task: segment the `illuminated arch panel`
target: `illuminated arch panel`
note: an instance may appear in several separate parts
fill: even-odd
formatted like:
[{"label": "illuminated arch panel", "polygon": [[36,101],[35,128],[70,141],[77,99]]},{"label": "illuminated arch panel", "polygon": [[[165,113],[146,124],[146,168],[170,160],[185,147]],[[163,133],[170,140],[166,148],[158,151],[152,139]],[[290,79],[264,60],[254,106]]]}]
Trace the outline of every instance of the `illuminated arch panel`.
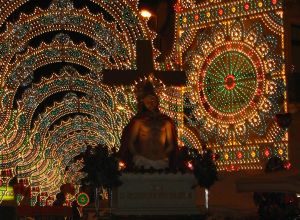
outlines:
[{"label": "illuminated arch panel", "polygon": [[232,166],[236,169],[261,169],[267,158],[275,155],[284,159],[288,159],[287,130],[280,127],[275,119],[276,114],[287,112],[285,87],[286,89],[283,44],[282,1],[237,1],[230,3],[219,1],[211,4],[204,3],[198,6],[191,7],[184,5],[177,5],[180,9],[177,14],[179,35],[178,42],[184,42],[181,47],[184,64],[188,73],[188,86],[186,90],[191,104],[185,107],[191,111],[187,117],[187,123],[201,140],[216,151],[220,156],[218,163],[220,170],[226,170]]}]

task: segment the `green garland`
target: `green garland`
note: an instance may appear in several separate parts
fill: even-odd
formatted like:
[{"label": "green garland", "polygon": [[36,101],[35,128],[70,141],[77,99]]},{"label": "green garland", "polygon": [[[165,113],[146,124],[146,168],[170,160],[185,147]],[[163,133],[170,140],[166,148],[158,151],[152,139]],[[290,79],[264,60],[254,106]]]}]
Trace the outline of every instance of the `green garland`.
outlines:
[{"label": "green garland", "polygon": [[121,184],[120,178],[121,174],[119,167],[117,158],[115,152],[109,154],[108,148],[105,146],[99,145],[94,148],[88,147],[83,157],[84,162],[84,166],[82,171],[88,174],[83,180],[83,182],[88,183],[93,186],[98,188],[101,187],[108,189],[114,187],[120,186]]},{"label": "green garland", "polygon": [[198,150],[192,148],[191,153],[193,168],[193,172],[198,182],[198,185],[207,189],[209,189],[215,182],[218,178],[217,168],[214,160],[213,153],[210,149],[205,149],[203,154],[200,154]]}]

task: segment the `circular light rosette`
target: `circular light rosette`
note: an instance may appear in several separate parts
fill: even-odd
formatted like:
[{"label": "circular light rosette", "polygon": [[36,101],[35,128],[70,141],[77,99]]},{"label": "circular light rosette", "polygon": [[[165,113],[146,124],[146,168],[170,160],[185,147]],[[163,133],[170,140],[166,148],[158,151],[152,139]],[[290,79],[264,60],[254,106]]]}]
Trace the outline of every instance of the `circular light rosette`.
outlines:
[{"label": "circular light rosette", "polygon": [[87,205],[88,205],[90,200],[88,195],[86,193],[82,192],[78,194],[77,197],[77,202],[79,206],[83,207]]},{"label": "circular light rosette", "polygon": [[249,47],[245,44],[235,43],[230,42],[213,50],[206,58],[199,72],[198,91],[198,97],[202,105],[203,111],[207,112],[208,115],[220,123],[233,124],[243,120],[254,112],[255,107],[259,105],[260,97],[264,88],[264,77],[262,67],[262,62],[257,54]]},{"label": "circular light rosette", "polygon": [[279,100],[283,97],[285,85],[282,73],[282,56],[276,52],[277,39],[273,36],[267,36],[263,34],[263,26],[259,23],[255,23],[247,30],[243,25],[241,21],[235,21],[228,26],[219,24],[204,32],[198,34],[196,43],[191,51],[186,54],[185,65],[188,77],[188,96],[193,108],[190,120],[194,120],[191,124],[197,124],[202,133],[209,139],[212,138],[219,144],[223,144],[230,139],[237,141],[245,142],[248,139],[250,130],[255,134],[263,135],[271,124],[276,126],[274,120],[270,120],[279,112]]}]

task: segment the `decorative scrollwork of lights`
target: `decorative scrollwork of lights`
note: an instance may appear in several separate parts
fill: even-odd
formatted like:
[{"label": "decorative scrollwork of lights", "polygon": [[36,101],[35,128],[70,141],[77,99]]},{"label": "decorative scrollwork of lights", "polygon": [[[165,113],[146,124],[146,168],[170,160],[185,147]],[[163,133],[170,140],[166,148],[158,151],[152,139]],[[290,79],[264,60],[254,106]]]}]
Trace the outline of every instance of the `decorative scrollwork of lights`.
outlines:
[{"label": "decorative scrollwork of lights", "polygon": [[[285,72],[283,63],[282,42],[283,37],[282,14],[282,1],[237,1],[233,3],[226,3],[221,0],[210,5],[203,3],[200,7],[176,6],[182,8],[177,15],[179,35],[178,42],[185,42],[181,48],[185,58],[185,64],[188,75],[187,100],[184,104],[186,114],[187,126],[192,129],[190,134],[184,133],[182,140],[186,145],[199,147],[203,142],[214,149],[220,156],[218,163],[221,170],[226,169],[232,165],[242,169],[261,168],[261,163],[264,159],[274,155],[287,159],[287,130],[279,126],[274,118],[277,113],[286,111],[285,88]],[[253,19],[250,26],[246,21],[246,15]],[[194,142],[198,137],[201,143]],[[191,133],[195,133],[197,137],[193,137]],[[205,26],[206,30],[199,30]]]},{"label": "decorative scrollwork of lights", "polygon": [[[189,86],[192,88],[190,94],[190,99],[193,104],[198,107],[194,108],[194,123],[201,125],[201,131],[211,143],[214,139],[217,144],[222,145],[226,144],[230,140],[244,144],[249,140],[251,133],[255,133],[260,136],[266,135],[268,127],[276,124],[273,119],[274,115],[279,112],[280,108],[279,104],[284,94],[284,80],[280,74],[282,70],[282,57],[275,54],[274,47],[276,41],[274,37],[262,38],[262,26],[258,24],[254,24],[248,31],[243,31],[243,26],[241,22],[233,22],[226,32],[222,26],[215,26],[212,31],[211,35],[204,33],[198,37],[197,45],[197,49],[191,52],[188,59]],[[278,128],[274,135],[280,134],[280,129]]]},{"label": "decorative scrollwork of lights", "polygon": [[[95,65],[106,66],[106,68],[134,68],[135,52],[134,43],[137,38],[153,39],[154,35],[147,27],[146,23],[141,18],[137,10],[137,6],[131,3],[132,7],[128,7],[127,2],[117,2],[118,7],[116,7],[112,10],[108,3],[96,3],[116,16],[115,22],[109,22],[104,19],[102,15],[95,15],[89,12],[87,8],[80,10],[73,7],[71,1],[65,4],[61,4],[54,0],[47,10],[37,9],[30,15],[21,14],[20,20],[13,24],[7,23],[7,29],[2,35],[0,46],[2,66],[1,67],[1,72],[5,71],[8,74],[2,74],[2,86],[6,85],[4,80],[5,76],[15,80],[19,78],[24,81],[21,74],[18,77],[16,72],[10,73],[9,64],[16,53],[18,53],[20,48],[26,49],[26,42],[43,33],[51,31],[64,30],[79,32],[88,36],[95,40],[95,48],[102,57],[110,58],[110,60],[114,60],[115,64],[111,64],[102,65],[95,56],[90,56],[90,61],[83,64],[91,63]],[[3,116],[4,126],[8,121],[12,113],[10,112],[13,96],[11,91],[5,92],[5,86],[2,93],[6,95],[2,100],[7,111],[3,111]],[[19,68],[21,72],[31,72],[31,62],[38,62],[40,58],[33,56],[28,56],[28,60],[21,64],[26,64],[24,71],[22,65]],[[48,51],[44,51],[45,55],[57,57],[57,61],[65,59],[58,56],[64,51],[51,49]],[[27,1],[17,1],[12,5],[5,4],[7,8],[3,8],[4,14],[13,12],[5,10],[8,8],[13,8],[23,4]],[[124,14],[124,19],[128,16],[132,19],[136,19],[136,25],[122,21],[122,17],[117,16],[119,14]],[[81,51],[74,51],[65,51],[66,55],[70,54],[75,60],[80,57]],[[65,44],[68,38],[56,37],[60,44]],[[59,13],[56,12],[59,8]],[[45,63],[40,64],[45,66]]]},{"label": "decorative scrollwork of lights", "polygon": [[[0,46],[1,74],[1,84],[0,93],[2,110],[0,115],[2,136],[1,143],[1,170],[5,170],[10,178],[18,173],[18,178],[28,179],[31,185],[41,185],[43,191],[51,190],[46,195],[54,193],[65,180],[59,170],[58,164],[66,165],[70,159],[69,157],[60,158],[56,160],[50,157],[46,158],[48,141],[52,133],[48,130],[57,120],[71,112],[77,114],[79,110],[89,115],[90,121],[86,120],[86,123],[93,123],[88,132],[84,130],[75,136],[66,133],[67,141],[63,136],[55,151],[60,151],[64,147],[70,149],[70,153],[74,156],[84,150],[84,143],[95,145],[102,142],[110,146],[118,145],[122,128],[132,115],[135,109],[135,101],[132,87],[110,88],[100,83],[102,68],[121,68],[130,69],[135,68],[135,40],[141,38],[153,40],[155,35],[149,28],[138,12],[138,1],[94,2],[112,17],[112,21],[107,21],[103,13],[93,15],[86,7],[80,10],[73,7],[72,1],[66,0],[54,0],[48,9],[37,8],[30,14],[21,14],[17,22],[12,23],[6,22],[6,29],[1,35]],[[87,68],[89,72],[84,75],[63,73],[59,76],[55,74],[49,78],[42,77],[41,83],[31,86],[34,73],[37,69],[48,64],[62,61],[78,64]],[[45,112],[39,115],[33,124],[33,117],[38,106],[51,96],[63,91],[78,92],[84,93],[86,97],[74,103],[66,103],[67,109],[57,103],[45,109]],[[94,48],[88,48],[84,43],[74,44],[69,36],[61,33],[56,35],[50,44],[42,42],[37,48],[28,47],[28,42],[45,33],[60,30],[75,32],[85,35],[94,41]],[[13,2],[7,1],[0,6],[1,10],[0,23],[4,24],[6,17],[19,7],[27,2],[27,0],[18,0]],[[21,86],[25,89],[22,98],[18,101],[17,110],[14,110],[15,97]],[[49,183],[42,182],[45,175],[49,176]],[[157,56],[159,52],[155,50],[153,55]],[[109,128],[103,125],[116,126]],[[72,128],[74,133],[76,128]],[[96,133],[97,128],[100,132]]]},{"label": "decorative scrollwork of lights", "polygon": [[[112,18],[109,22],[102,13],[92,14],[87,7],[76,9],[71,0],[54,0],[48,9],[37,8],[30,14],[21,14],[18,20],[13,23],[6,22],[7,17],[30,0],[0,0],[0,25],[6,23],[6,29],[1,33],[0,44],[0,108],[0,124],[1,168],[7,181],[15,175],[38,188],[43,201],[54,199],[50,196],[58,192],[59,186],[72,178],[77,181],[80,176],[75,170],[64,172],[64,166],[73,167],[72,158],[84,150],[87,144],[95,145],[101,142],[110,146],[118,145],[122,129],[136,109],[133,87],[110,88],[99,82],[102,68],[113,69],[136,69],[135,39],[154,39],[155,35],[147,26],[146,21],[138,14],[138,0],[108,1],[91,0],[94,4],[100,7]],[[190,128],[182,125],[186,103],[182,104],[183,90],[165,88],[161,94],[161,110],[176,120],[183,144],[200,148],[200,141],[212,140],[213,136],[218,137],[211,146],[220,154],[220,168],[234,164],[245,164],[245,169],[259,167],[259,160],[275,154],[287,158],[286,130],[280,128],[272,119],[275,113],[283,109],[279,101],[285,89],[284,70],[281,65],[282,50],[282,0],[239,0],[231,2],[219,0],[209,1],[196,5],[194,0],[190,0],[175,6],[176,16],[176,25],[179,31],[175,37],[175,43],[171,54],[164,63],[154,63],[157,69],[164,70],[177,69],[186,52],[195,63],[186,63],[190,83],[186,89],[192,114],[188,117]],[[68,67],[58,74],[54,73],[49,78],[41,77],[40,83],[33,83],[35,70],[43,66],[62,61],[78,64],[89,69],[88,73],[80,74]],[[46,33],[60,30],[79,33],[86,36],[94,42],[93,48],[89,48],[83,43],[75,44],[67,34],[57,34],[51,43],[42,43],[35,48],[28,46],[29,42]],[[56,102],[34,117],[39,105],[48,98],[60,92],[68,92],[64,99]],[[250,27],[244,25],[245,16],[256,21],[257,25]],[[199,29],[212,27],[217,23],[222,23],[209,32],[198,35]],[[79,113],[86,115],[61,121],[64,116]],[[25,91],[15,107],[16,95],[21,89]],[[188,51],[196,36],[197,45],[190,54]],[[236,61],[237,65],[228,66],[228,59]],[[220,101],[231,97],[236,100],[225,103]],[[158,57],[158,51],[154,50],[154,57]],[[80,129],[76,120],[82,121]],[[82,93],[84,97],[79,97],[75,93]],[[242,21],[234,23],[236,17]],[[63,152],[69,148],[68,154]],[[262,34],[271,36],[266,38]]]},{"label": "decorative scrollwork of lights", "polygon": [[66,170],[65,177],[65,181],[71,183],[75,183],[76,185],[80,185],[81,183],[79,182],[82,178],[86,176],[86,174],[80,171],[84,166],[83,159],[81,159],[74,162],[71,162],[67,165]]},{"label": "decorative scrollwork of lights", "polygon": [[[37,154],[43,154],[46,146],[44,146],[44,139],[42,139],[48,131],[50,125],[63,116],[71,113],[75,113],[79,111],[82,113],[90,115],[97,117],[97,116],[91,103],[85,98],[80,98],[71,101],[65,100],[60,103],[54,103],[53,107],[48,107],[42,117],[41,115],[40,120],[35,122],[35,126],[33,130],[35,131],[32,136],[32,142],[34,149],[29,156],[31,158],[23,158],[28,163],[32,163],[31,159],[36,158]],[[114,125],[111,123],[109,124],[103,124],[105,130],[110,130],[114,133],[114,129],[109,127]],[[110,142],[107,142],[108,146],[114,145],[114,138],[112,138],[111,136],[107,137]],[[106,118],[107,121],[110,122],[110,118]]]},{"label": "decorative scrollwork of lights", "polygon": [[[97,119],[98,127],[102,129],[101,136],[88,132],[84,137],[86,142],[95,144],[108,139],[105,135],[109,129],[101,127],[101,122],[105,124],[118,123],[118,128],[113,130],[116,136],[112,138],[118,142],[119,136],[116,132],[120,132],[122,126],[131,115],[135,100],[129,97],[131,88],[116,88],[112,90],[98,82],[102,68],[135,68],[135,39],[140,38],[153,39],[154,35],[148,28],[144,20],[142,20],[137,10],[137,3],[118,2],[114,4],[119,6],[112,9],[110,3],[99,3],[101,7],[114,16],[114,22],[106,21],[102,15],[91,14],[86,7],[80,11],[74,8],[71,1],[63,0],[53,2],[47,10],[37,9],[29,15],[21,14],[20,19],[13,24],[6,23],[7,29],[1,35],[0,45],[1,73],[1,107],[6,111],[1,111],[1,126],[4,148],[1,148],[1,154],[4,159],[1,163],[1,169],[11,170],[10,176],[16,175],[14,169],[17,165],[19,178],[31,178],[31,184],[46,184],[40,181],[42,177],[49,174],[53,190],[58,188],[62,180],[60,173],[52,170],[53,168],[58,169],[56,165],[58,161],[48,159],[44,159],[43,144],[48,135],[48,128],[55,122],[55,118],[43,118],[51,108],[46,109],[45,113],[40,115],[35,123],[34,129],[31,130],[32,117],[38,105],[48,97],[62,91],[61,89],[79,91],[91,96],[103,97],[101,107],[97,102],[102,100],[94,100],[86,99],[87,103],[81,103],[79,107],[83,109],[92,106],[93,112],[89,112],[93,121]],[[18,104],[18,111],[12,111],[14,98],[19,87],[27,87],[32,83],[34,70],[50,63],[64,61],[78,64],[86,67],[90,70],[90,74],[84,76],[72,75],[72,80],[59,76],[54,80],[55,76],[46,80],[42,79],[42,83],[26,90]],[[37,48],[26,47],[27,42],[43,33],[58,30],[66,30],[80,33],[92,38],[95,42],[94,48],[90,49],[83,44],[76,45],[72,43],[69,37],[64,34],[58,34],[50,44],[43,43]],[[80,144],[83,135],[70,138],[73,142],[63,144],[66,148],[74,147],[74,155],[84,149]],[[16,1],[12,2],[5,2],[6,7],[1,15],[10,13],[27,1]],[[121,111],[113,115],[111,111],[118,111],[117,107],[124,105],[129,107]],[[61,160],[65,165],[70,158],[62,158]],[[60,115],[68,114],[68,111],[63,109]],[[135,26],[130,23],[132,18],[136,21]],[[44,126],[44,130],[36,129]],[[50,175],[49,171],[57,174]],[[75,113],[79,109],[73,108]],[[103,115],[105,110],[107,117]],[[38,146],[35,150],[32,146]],[[46,190],[47,186],[41,187]],[[12,9],[8,12],[6,8]],[[54,84],[48,83],[52,80]],[[46,161],[41,164],[41,160]]]},{"label": "decorative scrollwork of lights", "polygon": [[[136,102],[131,100],[131,96],[125,96],[126,92],[121,88],[116,88],[116,91],[111,91],[112,89],[100,84],[97,91],[102,93],[96,96],[106,100],[95,100],[87,98],[82,100],[89,101],[85,104],[81,102],[75,94],[67,94],[63,104],[57,105],[53,109],[47,108],[45,113],[40,116],[40,121],[36,121],[31,143],[32,147],[35,151],[28,154],[31,158],[25,158],[26,164],[20,164],[19,168],[20,176],[25,171],[25,176],[32,172],[32,185],[38,185],[43,178],[44,170],[51,170],[53,166],[39,167],[39,158],[43,157],[58,158],[52,155],[71,155],[71,150],[67,154],[63,152],[63,149],[73,149],[80,141],[80,137],[76,138],[66,137],[67,131],[63,126],[60,126],[59,132],[65,131],[61,135],[66,138],[57,142],[68,143],[68,146],[64,144],[58,147],[54,147],[46,141],[49,137],[53,138],[58,136],[52,133],[48,133],[47,128],[63,115],[67,113],[80,111],[84,113],[89,114],[96,120],[97,125],[96,130],[98,135],[101,135],[96,139],[85,139],[86,142],[94,141],[93,145],[103,142],[106,146],[119,146],[118,142],[123,128],[133,113],[133,109],[130,110],[130,106],[136,106],[130,102]],[[39,95],[29,91],[23,98],[24,101],[20,107],[21,110],[26,104],[30,94],[34,94],[38,103],[50,95],[58,91],[62,91],[63,87],[57,85],[62,81],[67,80],[64,85],[69,85],[70,79],[73,83],[72,90],[85,92],[90,95],[94,94],[93,86],[97,85],[97,81],[93,81],[89,76],[83,77],[74,71],[71,78],[69,73],[70,68],[66,68],[67,71],[62,70],[62,73],[58,75],[54,74],[51,78],[44,80],[32,88],[36,91],[41,90],[46,87],[48,88],[46,92]],[[37,170],[43,174],[39,179],[33,171],[23,169],[31,164],[34,169],[36,163]],[[73,157],[69,157],[61,161],[60,165],[65,165]],[[77,149],[79,150],[74,151],[74,156],[84,150],[84,145]],[[27,108],[27,112],[33,112],[37,105],[30,105],[32,108]],[[73,130],[78,129],[78,123],[73,123]],[[129,106],[125,110],[124,107],[118,108],[122,106]],[[33,156],[40,152],[42,155]],[[50,147],[54,153],[49,152]],[[112,97],[110,94],[116,94]],[[81,121],[81,127],[84,125]],[[89,129],[93,128],[89,125]],[[44,150],[43,146],[47,147]],[[76,142],[69,142],[73,140]],[[100,90],[101,86],[103,91]],[[170,111],[168,108],[166,111]],[[55,149],[58,151],[55,153]],[[57,175],[61,175],[59,172]]]},{"label": "decorative scrollwork of lights", "polygon": [[[81,91],[86,93],[90,95],[95,94],[99,94],[98,98],[99,97],[103,97],[103,102],[112,107],[109,111],[106,106],[107,112],[115,111],[116,106],[124,104],[124,101],[129,102],[132,100],[123,95],[123,99],[120,99],[122,94],[126,94],[127,93],[122,93],[122,89],[118,89],[114,94],[117,94],[118,99],[111,96],[113,92],[107,87],[103,85],[101,90],[101,85],[100,83],[89,78],[89,76],[84,77],[77,74],[79,73],[74,73],[72,79],[70,74],[69,74],[64,71],[59,75],[54,74],[50,79],[44,80],[40,83],[38,85],[34,85],[32,89],[27,90],[23,97],[23,101],[19,103],[19,108],[23,114],[19,115],[19,121],[22,121],[22,125],[17,131],[16,136],[22,136],[22,134],[27,134],[32,120],[32,116],[39,103],[41,103],[45,98],[50,96],[55,93],[61,91],[68,91],[71,83],[73,91]],[[7,156],[8,161],[14,159],[16,153],[20,153],[25,147],[20,147],[27,143],[29,142],[21,138],[22,139],[17,138],[16,140],[23,140],[23,144],[18,145],[19,147],[15,148],[16,147],[11,148],[6,156]],[[127,111],[123,111],[114,115],[126,120],[118,121],[120,125],[124,124],[131,116],[133,111],[128,108]],[[41,130],[45,132],[47,130],[47,126],[51,125],[51,120],[45,118],[41,124]],[[94,110],[94,115],[99,115],[96,117],[102,118],[103,114],[99,114],[103,112],[100,107],[96,107]],[[66,106],[70,108],[74,108],[74,111],[77,111],[77,104],[72,102],[70,103],[68,102]],[[36,138],[43,140],[45,136],[41,136],[39,130],[34,132]],[[102,124],[110,124],[109,116],[105,118],[106,122]],[[118,104],[114,104],[117,100],[122,101]],[[106,130],[104,127],[102,130]],[[53,115],[56,113],[58,112],[54,112]],[[97,100],[100,102],[102,100]]]},{"label": "decorative scrollwork of lights", "polygon": [[71,118],[66,121],[64,121],[58,125],[54,125],[56,126],[52,130],[47,133],[48,137],[45,137],[45,146],[47,146],[46,150],[45,151],[45,157],[57,157],[63,152],[59,152],[58,150],[59,143],[70,134],[74,132],[91,130],[96,131],[103,129],[97,122],[95,119],[91,120],[88,116],[76,116],[75,118]]}]

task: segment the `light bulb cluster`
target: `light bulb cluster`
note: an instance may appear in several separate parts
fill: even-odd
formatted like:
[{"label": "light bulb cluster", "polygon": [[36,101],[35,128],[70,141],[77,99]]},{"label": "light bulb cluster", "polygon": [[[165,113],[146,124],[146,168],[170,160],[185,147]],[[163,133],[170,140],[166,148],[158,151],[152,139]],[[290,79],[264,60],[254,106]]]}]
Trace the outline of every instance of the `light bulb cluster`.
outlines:
[{"label": "light bulb cluster", "polygon": [[[54,1],[47,10],[37,9],[29,14],[21,14],[20,19],[13,24],[8,23],[0,41],[0,46],[1,72],[1,81],[4,86],[0,92],[0,97],[3,107],[8,108],[1,117],[3,133],[7,143],[1,152],[1,170],[17,171],[19,177],[30,178],[32,186],[38,185],[42,187],[39,196],[46,192],[42,197],[43,204],[53,201],[51,195],[57,193],[57,189],[65,180],[60,168],[67,165],[72,157],[85,150],[86,144],[96,145],[100,143],[113,147],[119,146],[120,136],[123,128],[135,111],[136,102],[131,87],[113,88],[104,85],[100,82],[102,69],[135,68],[135,41],[139,38],[154,39],[155,35],[147,26],[138,13],[137,5],[126,2],[112,2],[113,6],[108,2],[94,2],[112,15],[114,22],[106,21],[102,15],[90,13],[87,8],[76,9],[71,1]],[[73,70],[63,71],[48,78],[42,77],[41,82],[31,86],[33,78],[33,72],[44,65],[62,61],[78,64],[90,69],[90,73],[82,75]],[[54,37],[51,43],[42,43],[35,48],[27,47],[26,42],[46,32],[66,30],[80,33],[87,36],[95,41],[95,46],[89,49],[84,43],[74,44],[69,36],[65,34],[59,34]],[[69,94],[63,100],[48,107],[33,121],[34,114],[39,104],[56,93],[64,92],[70,90],[84,93],[90,97],[97,97],[95,101],[87,97],[76,97],[75,93]],[[79,112],[90,116],[83,120],[82,129],[90,132],[83,131],[77,134],[78,126],[70,121],[58,123],[52,131],[48,129],[66,115]],[[27,1],[18,0],[11,3],[1,5],[0,23],[13,11]],[[22,100],[18,102],[18,111],[12,111],[13,100],[17,90],[21,86],[28,87],[23,94]],[[168,113],[179,109],[175,105],[180,101],[174,101],[166,96],[162,109]],[[15,62],[11,60],[19,51]],[[155,51],[155,58],[159,53]],[[67,153],[64,149],[71,149]],[[118,108],[125,105],[127,108]],[[47,175],[47,184],[44,180]],[[12,11],[6,11],[7,7]],[[34,202],[38,201],[35,197]]]},{"label": "light bulb cluster", "polygon": [[282,8],[283,2],[282,0],[276,0],[276,3],[272,0],[263,0],[259,1],[255,0],[241,0],[228,3],[222,3],[205,6],[200,6],[197,8],[193,7],[194,5],[185,8],[177,11],[179,14],[179,25],[181,29],[188,27],[194,28],[199,25],[203,25],[203,23],[208,23],[217,21],[221,21],[231,19],[233,19],[247,15],[263,14],[272,11]]},{"label": "light bulb cluster", "polygon": [[[177,12],[179,39],[176,41],[181,43],[182,53],[186,53],[185,64],[188,75],[188,85],[190,89],[187,94],[191,103],[186,107],[191,113],[186,120],[201,140],[220,154],[219,169],[231,171],[230,165],[233,165],[233,170],[242,169],[260,169],[266,157],[264,153],[266,143],[272,146],[276,145],[281,147],[271,147],[266,151],[269,156],[278,156],[282,158],[288,158],[287,139],[287,130],[280,128],[273,118],[276,113],[287,110],[279,107],[282,98],[286,96],[285,85],[285,76],[282,53],[284,46],[283,42],[282,1],[236,1],[228,3],[223,2],[198,6],[183,7]],[[183,139],[186,144],[191,147],[200,145],[194,141],[192,135],[186,135]],[[273,30],[272,34],[266,36],[265,31],[269,28]],[[245,20],[253,20],[250,25]],[[256,146],[256,150],[250,150],[252,146]],[[225,149],[233,147],[229,152]],[[236,20],[239,16],[240,22]],[[189,47],[194,49],[188,51]],[[192,45],[196,38],[196,43]]]},{"label": "light bulb cluster", "polygon": [[[0,41],[1,80],[0,99],[4,114],[0,114],[1,147],[1,172],[6,173],[7,182],[14,175],[27,180],[34,190],[32,203],[51,204],[60,185],[68,181],[78,181],[82,176],[74,169],[64,172],[60,167],[69,166],[72,157],[84,151],[87,144],[94,146],[100,143],[113,147],[119,146],[122,129],[137,110],[133,86],[109,87],[100,82],[102,69],[136,69],[135,39],[149,39],[153,42],[155,36],[139,13],[137,1],[105,1],[91,0],[97,5],[108,12],[112,19],[109,23],[102,15],[89,13],[88,8],[76,9],[71,1],[54,1],[48,9],[36,9],[33,13],[21,15],[16,23],[8,23]],[[287,131],[279,127],[273,118],[276,113],[287,110],[279,107],[278,100],[286,96],[285,87],[285,74],[283,64],[283,42],[283,23],[282,0],[239,0],[232,2],[213,0],[197,5],[193,0],[175,4],[177,32],[174,37],[175,45],[165,63],[155,63],[155,68],[161,70],[172,70],[186,68],[188,76],[187,88],[163,88],[160,92],[160,110],[174,119],[178,128],[179,144],[200,149],[205,144],[221,156],[217,162],[221,171],[234,171],[246,169],[262,169],[262,162],[273,155],[288,159]],[[83,75],[69,68],[33,84],[33,72],[42,66],[61,61],[75,63],[86,67],[91,72]],[[84,43],[76,44],[66,34],[57,34],[51,43],[42,43],[35,48],[25,47],[28,41],[46,32],[66,30],[83,34],[94,40],[95,45],[89,49]],[[72,91],[64,99],[49,106],[35,120],[33,117],[40,103],[58,92]],[[28,0],[18,0],[4,2],[0,7],[0,24],[3,24],[7,17]],[[17,105],[17,110],[13,110],[15,93],[20,86],[28,87]],[[86,116],[60,121],[64,116],[80,112]],[[248,26],[244,20],[253,19],[253,25]],[[153,52],[154,59],[160,54],[155,48]],[[272,30],[272,35],[266,36],[266,29]],[[198,36],[197,32],[202,28],[207,29]],[[85,93],[83,97],[76,96],[76,92]],[[186,92],[189,102],[185,102],[183,97]],[[185,116],[188,109],[191,113]]]}]

